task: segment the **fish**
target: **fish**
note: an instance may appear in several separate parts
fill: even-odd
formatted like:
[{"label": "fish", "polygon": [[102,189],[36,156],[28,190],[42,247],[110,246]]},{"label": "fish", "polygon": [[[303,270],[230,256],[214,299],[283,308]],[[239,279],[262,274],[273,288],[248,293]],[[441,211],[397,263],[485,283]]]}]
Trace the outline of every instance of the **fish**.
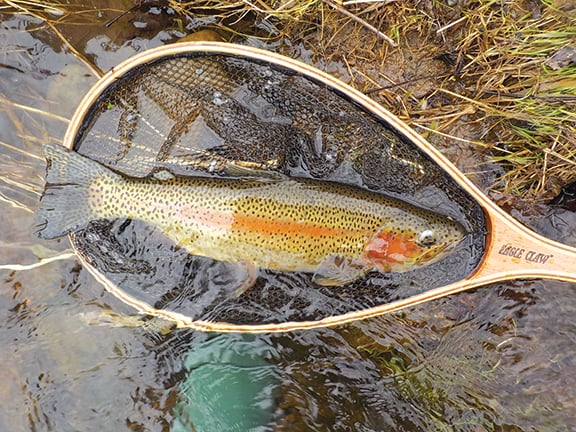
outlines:
[{"label": "fish", "polygon": [[281,173],[255,171],[251,175],[236,177],[217,177],[160,175],[147,178],[132,178],[118,173],[94,160],[55,144],[48,144],[43,147],[47,163],[46,183],[38,213],[41,220],[39,236],[46,239],[56,238],[84,229],[90,221],[102,219],[111,220],[124,218],[140,220],[153,225],[176,244],[192,254],[230,263],[239,271],[239,285],[235,292],[241,294],[255,283],[259,269],[311,273],[313,282],[322,286],[346,285],[372,272],[404,272],[435,263],[455,249],[467,234],[463,225],[452,218],[387,195],[344,183],[288,176]]}]

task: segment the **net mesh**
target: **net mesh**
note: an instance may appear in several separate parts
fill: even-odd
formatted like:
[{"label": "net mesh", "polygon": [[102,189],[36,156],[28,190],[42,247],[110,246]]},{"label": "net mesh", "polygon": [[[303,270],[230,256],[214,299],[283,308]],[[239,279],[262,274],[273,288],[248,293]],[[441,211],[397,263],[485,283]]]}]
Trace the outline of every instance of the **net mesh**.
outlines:
[{"label": "net mesh", "polygon": [[121,289],[156,308],[180,313],[193,319],[248,325],[319,319],[372,307],[456,281],[470,274],[481,258],[484,246],[485,221],[481,208],[423,152],[384,122],[350,101],[343,93],[309,77],[271,64],[242,57],[204,53],[165,57],[131,70],[106,89],[89,110],[75,140],[75,150],[127,176],[146,177],[165,170],[177,175],[225,175],[230,165],[279,171],[288,175],[344,182],[398,197],[454,218],[463,224],[470,233],[458,249],[438,263],[405,273],[372,273],[353,283],[339,287],[321,287],[314,284],[309,274],[261,270],[255,285],[239,297],[230,295],[235,276],[226,263],[191,255],[175,246],[154,227],[132,220],[95,221],[72,237],[79,254],[90,264]]}]

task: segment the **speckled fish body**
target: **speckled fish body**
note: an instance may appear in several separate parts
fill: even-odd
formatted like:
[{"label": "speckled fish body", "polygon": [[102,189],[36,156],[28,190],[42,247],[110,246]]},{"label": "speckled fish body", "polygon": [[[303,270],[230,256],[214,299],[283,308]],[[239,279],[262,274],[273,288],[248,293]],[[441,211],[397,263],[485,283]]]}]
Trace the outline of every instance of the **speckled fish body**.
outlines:
[{"label": "speckled fish body", "polygon": [[387,196],[344,184],[274,175],[262,178],[229,178],[195,177],[139,180],[122,177],[96,162],[57,146],[46,146],[45,151],[48,162],[47,183],[40,212],[46,224],[40,234],[46,238],[57,237],[81,228],[91,220],[123,218],[139,219],[157,226],[166,235],[193,254],[242,265],[250,269],[263,268],[284,271],[314,272],[316,282],[327,285],[348,283],[371,271],[405,271],[437,261],[456,246],[465,235],[464,228],[456,221]]}]

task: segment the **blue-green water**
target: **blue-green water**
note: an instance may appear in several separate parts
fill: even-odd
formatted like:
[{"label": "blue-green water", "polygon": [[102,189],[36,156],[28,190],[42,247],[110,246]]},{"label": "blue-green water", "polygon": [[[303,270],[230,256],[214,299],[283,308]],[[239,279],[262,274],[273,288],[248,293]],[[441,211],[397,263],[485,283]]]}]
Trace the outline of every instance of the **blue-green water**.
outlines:
[{"label": "blue-green water", "polygon": [[[515,282],[487,287],[388,316],[331,329],[233,339],[208,336],[186,330],[167,331],[153,322],[128,321],[129,308],[105,291],[75,259],[69,257],[67,240],[43,241],[36,239],[34,214],[44,170],[41,143],[60,140],[76,103],[96,78],[40,19],[0,12],[0,207],[2,214],[0,246],[0,431],[87,431],[98,430],[133,431],[165,431],[185,427],[194,416],[233,419],[245,403],[248,428],[262,421],[261,430],[283,431],[571,431],[576,423],[576,300],[573,284],[545,281]],[[77,49],[105,70],[136,52],[182,36],[170,16],[157,16],[156,27],[142,30],[139,21],[125,21],[106,29],[101,24],[118,12],[109,9],[102,17],[88,4],[75,6],[82,12],[59,19],[72,24],[60,27]],[[576,215],[543,207],[539,215],[522,220],[550,237],[576,245]],[[38,258],[63,257],[35,268]],[[120,10],[132,2],[111,2]],[[239,342],[229,350],[221,348],[231,341]],[[236,394],[235,405],[225,399]],[[205,431],[213,426],[203,418]],[[240,365],[248,373],[236,375]],[[254,350],[246,350],[253,338]]]}]

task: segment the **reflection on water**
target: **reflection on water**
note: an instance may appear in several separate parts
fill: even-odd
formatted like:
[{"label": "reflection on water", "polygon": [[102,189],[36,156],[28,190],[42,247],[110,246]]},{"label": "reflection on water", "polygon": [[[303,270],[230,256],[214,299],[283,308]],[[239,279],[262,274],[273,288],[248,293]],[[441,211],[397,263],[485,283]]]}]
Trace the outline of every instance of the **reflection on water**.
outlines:
[{"label": "reflection on water", "polygon": [[[258,337],[255,346],[267,348],[261,368],[280,380],[270,395],[274,403],[266,430],[285,431],[333,430],[368,431],[571,431],[576,423],[576,306],[573,285],[555,281],[512,282],[488,287],[411,309],[402,314],[378,318],[340,328]],[[185,384],[199,364],[190,363],[189,355],[205,345],[208,336],[182,330],[167,332],[163,324],[127,316],[132,311],[110,295],[83,269],[70,258],[19,272],[3,266],[0,273],[0,430],[13,431],[171,430],[175,408],[197,393]],[[68,240],[40,242],[36,239],[34,213],[43,172],[40,143],[61,140],[64,122],[13,104],[45,110],[48,88],[67,64],[78,61],[56,42],[51,46],[41,41],[53,41],[51,29],[41,27],[40,20],[4,14],[1,18],[0,96],[12,103],[0,103],[0,197],[3,227],[0,233],[0,265],[35,264],[41,259],[67,252]],[[576,245],[574,212],[556,212],[524,221],[553,237]],[[108,53],[130,55],[131,45],[114,46],[98,44],[101,38],[83,31],[79,49],[89,48],[103,69],[110,63]],[[70,90],[69,103],[86,90]],[[157,44],[167,34],[156,33],[151,44]],[[226,368],[226,357],[211,360]],[[110,319],[108,310],[122,315]]]},{"label": "reflection on water", "polygon": [[196,337],[184,359],[185,374],[180,378],[178,385],[181,400],[173,410],[175,418],[172,431],[179,432],[189,430],[192,423],[197,431],[224,431],[267,430],[266,425],[270,424],[275,416],[282,415],[276,411],[275,397],[280,383],[280,371],[276,365],[277,353],[269,342],[264,338],[248,334],[221,334]]}]

